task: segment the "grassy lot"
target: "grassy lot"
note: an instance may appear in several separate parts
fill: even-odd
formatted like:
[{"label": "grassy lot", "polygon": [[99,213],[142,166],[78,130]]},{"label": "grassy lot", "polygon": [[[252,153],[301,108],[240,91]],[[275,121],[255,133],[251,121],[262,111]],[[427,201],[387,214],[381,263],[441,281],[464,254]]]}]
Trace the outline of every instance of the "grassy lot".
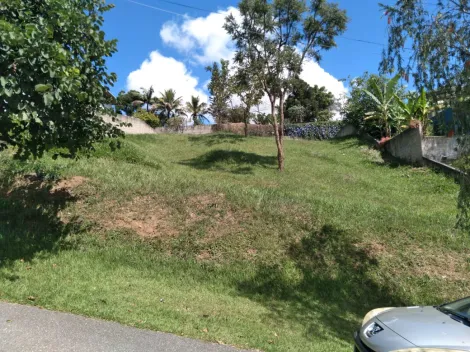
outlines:
[{"label": "grassy lot", "polygon": [[0,299],[117,321],[130,325],[267,351],[351,351],[351,335],[367,311],[378,306],[432,304],[470,294],[467,278],[469,273],[469,237],[454,231],[458,187],[452,180],[431,170],[385,163],[377,152],[355,139],[328,142],[286,141],[286,172],[277,173],[274,141],[267,138],[245,138],[233,135],[216,134],[191,137],[178,135],[128,136],[122,149],[113,154],[102,144],[93,156],[75,161],[46,159],[27,163],[14,162],[6,153],[0,156]]}]

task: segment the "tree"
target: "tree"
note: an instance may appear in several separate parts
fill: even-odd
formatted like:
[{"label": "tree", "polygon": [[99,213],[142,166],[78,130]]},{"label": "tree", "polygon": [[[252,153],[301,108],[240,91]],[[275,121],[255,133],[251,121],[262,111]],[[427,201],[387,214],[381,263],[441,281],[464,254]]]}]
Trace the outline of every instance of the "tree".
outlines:
[{"label": "tree", "polygon": [[194,124],[195,125],[201,125],[203,120],[207,120],[205,116],[204,116],[208,111],[207,104],[203,102],[201,102],[199,97],[192,96],[191,98],[191,102],[187,102],[186,105],[186,112],[189,113],[193,120]]},{"label": "tree", "polygon": [[430,125],[429,113],[430,111],[429,105],[427,101],[425,89],[423,87],[420,94],[412,93],[408,95],[406,103],[403,99],[402,101],[397,95],[396,100],[401,110],[401,113],[406,121],[416,120],[420,122],[423,127],[423,132],[426,134]]},{"label": "tree", "polygon": [[[302,122],[327,121],[331,119],[332,115],[331,108],[335,102],[335,98],[333,94],[327,91],[325,87],[319,87],[316,85],[312,87],[306,82],[299,78],[293,82],[293,90],[286,100],[285,107],[286,118],[294,122]],[[304,114],[301,114],[302,110],[294,107],[303,107]]]},{"label": "tree", "polygon": [[154,92],[153,86],[151,86],[147,89],[145,88],[141,88],[141,98],[143,102],[146,106],[146,111],[148,112],[152,109],[152,105],[154,101],[154,100],[153,96]]},{"label": "tree", "polygon": [[246,138],[248,135],[248,124],[250,123],[251,113],[252,108],[260,103],[263,96],[263,90],[258,80],[254,80],[246,74],[250,71],[241,69],[237,70],[231,80],[231,85],[233,93],[237,95],[241,102],[241,107],[240,105],[242,116],[242,121],[245,125],[244,132]]},{"label": "tree", "polygon": [[226,123],[229,106],[229,102],[232,94],[231,90],[229,72],[229,61],[221,59],[220,64],[220,68],[218,63],[214,62],[212,66],[206,67],[206,70],[211,73],[211,79],[208,85],[208,89],[211,95],[209,111],[214,117],[217,124]]},{"label": "tree", "polygon": [[400,75],[397,75],[391,79],[379,84],[378,80],[374,80],[372,81],[370,90],[364,89],[365,93],[371,98],[374,103],[374,107],[370,112],[366,113],[366,120],[377,120],[383,132],[383,136],[387,137],[391,137],[393,129],[398,132],[403,128],[404,117],[397,110],[397,102],[396,100]]},{"label": "tree", "polygon": [[109,137],[117,137],[123,134],[118,128],[103,121],[99,114],[103,107],[107,93],[116,79],[116,74],[107,72],[106,59],[116,52],[116,40],[105,40],[105,34],[101,29],[104,19],[102,14],[111,9],[114,5],[107,5],[101,0],[51,0],[45,1],[9,0],[0,2],[0,150],[10,146],[16,147],[16,156],[20,158],[41,157],[45,151],[55,148],[61,148],[63,156],[75,156],[79,150],[88,151],[93,148],[93,143]]},{"label": "tree", "polygon": [[115,104],[117,112],[124,112],[128,116],[132,116],[138,107],[144,104],[143,99],[141,95],[138,91],[134,90],[127,91],[129,92],[120,91],[116,99],[116,104]]},{"label": "tree", "polygon": [[284,127],[284,110],[285,98],[292,90],[293,80],[300,75],[304,59],[311,58],[317,61],[321,59],[320,51],[329,49],[337,45],[333,38],[345,31],[347,19],[345,11],[340,10],[336,4],[329,3],[325,0],[311,0],[308,7],[304,0],[274,0],[270,2],[266,0],[242,0],[239,5],[241,21],[237,21],[233,15],[229,15],[226,20],[225,28],[235,43],[237,49],[235,60],[240,70],[245,71],[247,76],[257,80],[270,100],[272,116],[276,116],[276,102],[279,101],[279,119],[274,117],[273,122],[275,138],[278,154],[278,167],[281,172],[284,168],[283,131]]},{"label": "tree", "polygon": [[181,96],[177,98],[176,91],[172,89],[168,89],[161,93],[160,92],[160,97],[157,98],[156,103],[154,108],[159,112],[160,119],[163,125],[167,123],[170,118],[181,117],[185,115],[184,110],[182,104],[183,104]]}]

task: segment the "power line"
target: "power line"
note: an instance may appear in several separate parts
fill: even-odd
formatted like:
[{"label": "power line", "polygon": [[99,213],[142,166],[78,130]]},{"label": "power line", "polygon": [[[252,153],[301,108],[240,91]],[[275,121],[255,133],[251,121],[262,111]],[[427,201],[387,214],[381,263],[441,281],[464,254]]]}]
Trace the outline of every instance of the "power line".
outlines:
[{"label": "power line", "polygon": [[[188,15],[175,12],[167,10],[157,7],[142,3],[132,0],[126,0],[132,3],[147,7],[156,10],[188,18],[194,18]],[[176,2],[167,0],[157,0],[159,1],[179,6],[196,10],[210,13],[215,12],[210,10],[191,6]],[[363,43],[385,47],[385,44],[377,42],[343,36],[339,36],[339,38]],[[412,50],[408,48],[404,48],[407,50]]]}]

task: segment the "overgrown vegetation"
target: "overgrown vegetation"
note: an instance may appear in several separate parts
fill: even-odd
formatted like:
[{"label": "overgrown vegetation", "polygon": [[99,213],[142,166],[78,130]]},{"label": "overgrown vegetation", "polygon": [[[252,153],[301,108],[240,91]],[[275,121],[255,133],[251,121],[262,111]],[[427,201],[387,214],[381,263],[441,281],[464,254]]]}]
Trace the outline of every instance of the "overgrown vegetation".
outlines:
[{"label": "overgrown vegetation", "polygon": [[284,141],[289,165],[283,174],[277,172],[277,158],[270,138],[255,138],[224,134],[188,137],[179,135],[128,136],[120,150],[112,154],[103,143],[90,159],[52,161],[50,155],[37,162],[19,163],[4,153],[0,154],[0,299],[118,321],[126,324],[267,351],[350,351],[353,332],[367,311],[380,306],[434,304],[470,294],[466,283],[470,238],[454,230],[458,187],[451,179],[430,170],[386,163],[378,152],[356,139],[325,141]]}]

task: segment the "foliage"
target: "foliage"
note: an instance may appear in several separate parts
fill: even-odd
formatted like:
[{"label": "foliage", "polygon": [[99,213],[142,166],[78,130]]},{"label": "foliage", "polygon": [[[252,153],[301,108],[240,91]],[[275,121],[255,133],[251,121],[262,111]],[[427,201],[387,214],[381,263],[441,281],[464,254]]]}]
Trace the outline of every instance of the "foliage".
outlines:
[{"label": "foliage", "polygon": [[290,123],[301,123],[305,122],[307,115],[307,111],[305,107],[300,105],[294,105],[289,107],[288,107],[286,111],[286,116]]},{"label": "foliage", "polygon": [[204,115],[208,113],[208,108],[206,103],[202,102],[201,102],[199,97],[191,96],[191,101],[186,103],[186,111],[191,117],[194,123],[194,125],[199,125],[203,124],[203,121],[208,119],[204,116]]},{"label": "foliage", "polygon": [[156,98],[156,103],[154,108],[158,113],[162,125],[166,125],[171,118],[178,118],[178,121],[185,115],[182,98],[177,96],[175,90],[171,89],[167,90],[164,90],[164,92],[160,93],[160,97]]},{"label": "foliage", "polygon": [[[373,119],[367,119],[367,114],[377,110],[377,102],[367,92],[371,92],[375,91],[379,88],[378,96],[381,95],[380,91],[389,81],[386,77],[370,74],[366,72],[362,76],[349,80],[350,91],[345,103],[342,107],[341,112],[344,117],[344,121],[353,125],[379,140],[385,134],[384,122],[379,119],[378,121]],[[405,90],[403,86],[397,83],[397,85],[394,89],[395,99],[391,102],[395,105],[391,107],[392,114],[388,117],[392,119],[390,122],[393,132],[396,132],[395,127],[398,121],[393,120],[398,112],[398,106],[395,106],[397,99],[404,99],[405,95]]]},{"label": "foliage", "polygon": [[133,116],[147,123],[150,127],[155,128],[160,126],[160,119],[153,113],[142,109],[138,109],[134,114]]},{"label": "foliage", "polygon": [[[299,78],[293,82],[293,90],[286,101],[286,118],[293,122],[304,123],[302,122],[326,121],[330,120],[332,116],[330,109],[333,105],[335,101],[334,95],[330,92],[327,91],[325,87],[318,87],[316,84],[313,88],[306,82]],[[302,109],[293,109],[293,107],[303,107],[306,114],[298,114]]]},{"label": "foliage", "polygon": [[8,145],[15,146],[18,157],[26,158],[30,156],[41,157],[45,151],[56,147],[61,149],[62,156],[75,156],[79,150],[92,150],[94,142],[102,140],[107,137],[121,136],[122,132],[111,124],[107,124],[98,116],[109,90],[116,79],[116,74],[107,72],[106,59],[116,52],[116,40],[105,40],[105,34],[101,29],[104,20],[103,13],[111,9],[114,5],[107,5],[101,0],[84,0],[79,2],[71,0],[30,1],[26,0],[0,1],[0,142],[0,149],[4,149]]},{"label": "foliage", "polygon": [[166,125],[164,126],[171,130],[181,132],[185,125],[185,121],[182,117],[178,116],[174,116],[166,120]]},{"label": "foliage", "polygon": [[226,123],[228,116],[229,102],[232,94],[229,73],[229,61],[221,59],[220,65],[215,61],[212,66],[206,67],[206,70],[211,73],[211,78],[207,88],[211,94],[209,111],[215,119],[217,124]]},{"label": "foliage", "polygon": [[255,113],[257,114],[253,114],[253,118],[252,119],[255,124],[260,125],[266,125],[273,124],[273,119],[271,114],[261,113]]},{"label": "foliage", "polygon": [[[259,105],[264,94],[262,86],[258,80],[253,80],[251,76],[248,75],[248,70],[238,69],[231,79],[231,85],[233,93],[237,95],[241,102],[241,105],[235,110],[241,112],[241,120],[245,125],[245,136],[248,136],[248,125],[252,116],[251,110],[254,106]],[[232,114],[234,111],[232,108]]]},{"label": "foliage", "polygon": [[295,138],[299,138],[313,140],[325,140],[335,138],[339,131],[340,131],[343,124],[341,122],[329,121],[331,122],[317,123],[310,123],[297,125],[295,124],[285,126],[285,135],[289,137]]},{"label": "foliage", "polygon": [[237,20],[233,15],[229,15],[226,21],[225,28],[235,43],[237,49],[235,60],[238,71],[256,81],[262,86],[271,103],[271,115],[276,117],[276,101],[279,101],[280,119],[273,119],[273,124],[278,155],[278,168],[283,171],[284,165],[283,135],[284,121],[284,105],[286,97],[292,90],[293,80],[301,74],[304,58],[312,58],[319,62],[321,57],[320,51],[329,49],[336,46],[334,38],[345,30],[347,20],[346,13],[338,8],[337,4],[331,4],[324,0],[313,0],[307,5],[303,0],[278,0],[270,2],[263,0],[242,0],[239,5],[241,20]]},{"label": "foliage", "polygon": [[384,137],[391,137],[393,129],[399,133],[403,127],[404,118],[396,108],[396,101],[398,86],[400,75],[396,75],[396,76],[379,85],[379,84],[376,80],[372,81],[370,90],[366,89],[364,91],[371,98],[375,105],[372,111],[366,113],[366,120],[377,120],[381,129],[382,129]]},{"label": "foliage", "polygon": [[127,92],[121,90],[116,98],[115,107],[118,113],[122,111],[128,116],[132,116],[136,110],[139,106],[143,105],[143,99],[141,93],[135,90],[131,90]]},{"label": "foliage", "polygon": [[408,122],[415,120],[419,121],[423,127],[423,132],[427,134],[429,125],[433,122],[429,118],[430,109],[427,100],[424,87],[418,95],[413,93],[409,94],[406,102],[401,100],[398,96],[396,100],[400,108],[400,112],[404,118],[405,121]]},{"label": "foliage", "polygon": [[227,111],[227,122],[232,123],[244,123],[245,121],[245,108],[242,106],[236,106],[229,108]]},{"label": "foliage", "polygon": [[149,112],[152,108],[154,111],[154,107],[152,107],[152,104],[155,100],[153,94],[154,94],[154,90],[153,86],[151,86],[147,89],[142,87],[141,90],[141,95],[142,103],[146,105],[146,111]]}]

